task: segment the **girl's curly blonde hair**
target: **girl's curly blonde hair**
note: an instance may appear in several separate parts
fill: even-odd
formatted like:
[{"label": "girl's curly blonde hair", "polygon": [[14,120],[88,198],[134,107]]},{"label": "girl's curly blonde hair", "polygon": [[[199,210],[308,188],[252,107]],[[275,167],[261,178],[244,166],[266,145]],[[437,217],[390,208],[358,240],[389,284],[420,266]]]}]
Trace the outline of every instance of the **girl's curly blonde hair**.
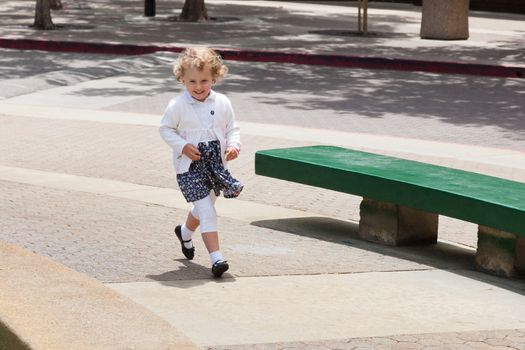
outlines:
[{"label": "girl's curly blonde hair", "polygon": [[213,79],[218,81],[223,78],[228,71],[228,68],[224,65],[220,56],[212,49],[204,47],[191,47],[185,49],[180,55],[173,67],[173,71],[178,81],[180,82],[185,73],[185,70],[193,68],[202,71],[206,65],[210,68]]}]

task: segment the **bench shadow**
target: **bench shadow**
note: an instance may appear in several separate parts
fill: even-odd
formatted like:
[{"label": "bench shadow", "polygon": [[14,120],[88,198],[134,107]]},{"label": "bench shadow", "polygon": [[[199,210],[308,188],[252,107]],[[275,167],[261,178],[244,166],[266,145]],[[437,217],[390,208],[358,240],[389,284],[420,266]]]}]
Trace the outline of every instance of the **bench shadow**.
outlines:
[{"label": "bench shadow", "polygon": [[185,288],[189,288],[210,283],[228,283],[235,282],[236,278],[227,272],[220,278],[214,278],[211,274],[209,266],[204,266],[186,259],[173,259],[176,261],[182,264],[182,265],[179,269],[165,272],[157,275],[147,275],[144,277],[158,282],[168,287]]},{"label": "bench shadow", "polygon": [[477,270],[475,263],[475,249],[443,242],[438,240],[437,244],[429,245],[399,246],[388,246],[364,240],[358,234],[358,223],[323,217],[304,217],[300,218],[294,218],[253,221],[252,225],[260,227],[339,244],[396,258],[411,261],[438,269],[443,270],[486,283],[520,294],[525,296],[525,284],[523,278],[507,278],[493,275]]}]

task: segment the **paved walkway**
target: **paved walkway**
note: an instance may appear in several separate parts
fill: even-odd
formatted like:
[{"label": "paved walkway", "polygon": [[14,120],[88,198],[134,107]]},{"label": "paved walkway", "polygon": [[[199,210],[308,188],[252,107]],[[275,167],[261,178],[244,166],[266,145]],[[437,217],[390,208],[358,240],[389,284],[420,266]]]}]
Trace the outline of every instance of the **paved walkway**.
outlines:
[{"label": "paved walkway", "polygon": [[[196,239],[197,257],[191,262],[182,259],[171,229],[185,217],[188,207],[178,191],[171,168],[169,151],[158,136],[157,125],[167,101],[180,90],[169,69],[176,56],[168,52],[128,56],[9,50],[1,49],[0,68],[0,203],[0,278],[6,282],[0,290],[0,340],[0,350],[17,341],[6,337],[5,326],[34,348],[123,349],[195,348],[222,349],[525,349],[525,286],[522,280],[508,280],[476,272],[473,266],[476,225],[440,217],[439,244],[432,247],[391,248],[363,242],[355,235],[360,198],[255,176],[253,169],[254,153],[259,149],[325,143],[357,148],[485,173],[525,182],[524,80],[381,70],[343,69],[337,67],[227,61],[231,74],[216,87],[232,98],[242,130],[244,148],[241,157],[232,164],[232,170],[247,186],[239,200],[218,200],[223,251],[233,267],[221,282],[210,278],[207,253],[200,239]],[[355,8],[349,6],[253,1],[207,1],[210,13],[220,20],[210,24],[187,24],[170,21],[183,2],[157,2],[157,18],[144,20],[140,2],[68,1],[65,9],[53,18],[65,28],[51,32],[34,32],[25,26],[32,1],[8,1],[1,11],[5,20],[0,30],[0,38],[18,38],[183,46],[191,42],[223,48],[284,50],[294,52],[353,54],[523,66],[523,16],[472,12],[470,40],[447,42],[418,40],[418,7],[371,3],[370,22],[376,38],[314,34],[314,31],[353,27]],[[145,324],[151,337],[136,336]],[[94,333],[101,340],[97,345],[87,341]],[[93,292],[77,295],[80,285]]]}]

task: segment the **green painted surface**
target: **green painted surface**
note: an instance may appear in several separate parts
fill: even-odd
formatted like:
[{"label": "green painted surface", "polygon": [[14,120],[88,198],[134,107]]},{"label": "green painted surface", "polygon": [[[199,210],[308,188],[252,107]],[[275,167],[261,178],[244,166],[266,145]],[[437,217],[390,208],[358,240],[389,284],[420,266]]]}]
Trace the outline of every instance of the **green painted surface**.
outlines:
[{"label": "green painted surface", "polygon": [[385,201],[440,214],[484,225],[519,235],[525,236],[525,184],[480,174],[370,153],[331,146],[310,146],[303,147],[266,150],[256,152],[255,163],[256,174],[272,177]]}]

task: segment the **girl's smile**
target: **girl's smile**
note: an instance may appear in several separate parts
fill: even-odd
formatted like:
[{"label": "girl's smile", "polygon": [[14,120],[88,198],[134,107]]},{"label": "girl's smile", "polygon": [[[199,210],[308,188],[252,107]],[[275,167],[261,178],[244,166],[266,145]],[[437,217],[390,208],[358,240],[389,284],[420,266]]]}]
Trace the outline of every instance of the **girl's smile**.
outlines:
[{"label": "girl's smile", "polygon": [[185,86],[187,90],[193,98],[201,102],[205,101],[208,96],[210,92],[211,88],[215,82],[210,69],[207,65],[201,70],[194,68],[189,68],[185,71],[183,76],[181,80]]}]

